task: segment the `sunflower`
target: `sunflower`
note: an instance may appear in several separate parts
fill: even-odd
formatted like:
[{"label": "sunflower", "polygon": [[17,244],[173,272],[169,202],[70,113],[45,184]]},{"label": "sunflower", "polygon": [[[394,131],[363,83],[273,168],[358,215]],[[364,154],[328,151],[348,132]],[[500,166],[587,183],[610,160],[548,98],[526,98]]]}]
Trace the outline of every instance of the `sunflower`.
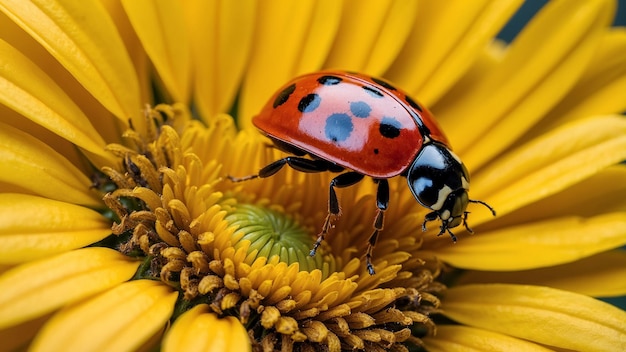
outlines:
[{"label": "sunflower", "polygon": [[[509,45],[493,39],[520,6],[520,1],[329,1],[307,2],[273,1],[1,1],[0,68],[0,160],[0,337],[2,349],[63,350],[320,350],[555,350],[626,350],[626,312],[596,298],[626,295],[626,254],[617,248],[626,245],[626,167],[626,120],[617,114],[626,109],[626,30],[611,26],[617,4],[613,1],[550,1]],[[470,206],[473,235],[457,229],[458,243],[420,229],[427,211],[418,205],[402,179],[390,179],[390,207],[372,258],[377,274],[369,276],[363,258],[375,213],[375,184],[368,182],[340,190],[343,212],[314,257],[308,255],[327,213],[326,191],[332,174],[302,174],[286,169],[267,179],[232,184],[225,176],[250,174],[286,155],[272,148],[249,123],[275,89],[296,75],[326,68],[339,68],[385,77],[431,108],[455,150],[472,172],[471,198],[484,200],[499,212],[494,219],[486,208]]]}]

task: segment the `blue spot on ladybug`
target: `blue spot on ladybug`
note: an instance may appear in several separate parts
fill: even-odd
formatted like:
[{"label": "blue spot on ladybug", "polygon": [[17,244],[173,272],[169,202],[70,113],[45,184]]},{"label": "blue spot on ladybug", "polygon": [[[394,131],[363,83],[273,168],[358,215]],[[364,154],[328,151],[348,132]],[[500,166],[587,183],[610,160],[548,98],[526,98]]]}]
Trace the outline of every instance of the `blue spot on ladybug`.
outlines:
[{"label": "blue spot on ladybug", "polygon": [[298,109],[300,112],[307,113],[314,111],[320,104],[321,102],[321,97],[317,94],[309,94],[307,95],[301,99],[298,105]]},{"label": "blue spot on ladybug", "polygon": [[383,117],[380,124],[379,131],[383,137],[391,139],[398,137],[400,133],[402,127],[400,122],[396,119],[392,117]]},{"label": "blue spot on ladybug", "polygon": [[339,84],[342,80],[340,77],[328,75],[324,75],[326,76],[319,77],[317,80],[320,84],[325,85],[334,85]]},{"label": "blue spot on ladybug", "polygon": [[361,118],[365,118],[369,116],[372,109],[371,108],[366,102],[361,101],[357,101],[355,102],[351,102],[350,105],[350,109],[352,113],[355,117]]},{"label": "blue spot on ladybug", "polygon": [[351,117],[349,115],[342,113],[336,113],[331,115],[326,119],[325,130],[325,134],[328,139],[334,142],[340,142],[344,141],[348,139],[354,128]]},{"label": "blue spot on ladybug", "polygon": [[277,108],[279,106],[283,104],[288,100],[290,96],[295,90],[295,84],[291,84],[280,92],[276,98],[273,103],[273,108]]}]

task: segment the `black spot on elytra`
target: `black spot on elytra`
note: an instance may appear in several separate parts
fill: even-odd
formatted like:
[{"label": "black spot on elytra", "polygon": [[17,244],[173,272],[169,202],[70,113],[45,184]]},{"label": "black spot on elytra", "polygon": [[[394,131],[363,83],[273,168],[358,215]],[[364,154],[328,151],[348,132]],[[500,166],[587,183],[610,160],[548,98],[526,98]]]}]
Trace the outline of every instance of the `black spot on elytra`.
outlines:
[{"label": "black spot on elytra", "polygon": [[397,90],[394,86],[387,82],[377,78],[372,77],[371,79],[376,83],[385,88],[391,90]]},{"label": "black spot on elytra", "polygon": [[339,77],[330,75],[324,75],[326,76],[319,77],[317,80],[320,84],[325,85],[334,85],[338,84],[343,80]]},{"label": "black spot on elytra", "polygon": [[321,97],[318,95],[313,93],[307,95],[301,99],[298,105],[298,109],[300,112],[307,113],[314,111],[320,104],[321,102]]},{"label": "black spot on elytra", "polygon": [[371,111],[371,107],[366,102],[362,101],[356,101],[350,103],[350,109],[352,114],[356,117],[361,118],[365,118],[369,116]]},{"label": "black spot on elytra", "polygon": [[291,84],[281,91],[276,98],[273,103],[273,108],[277,108],[279,106],[283,104],[288,100],[290,96],[295,90],[295,84]]},{"label": "black spot on elytra", "polygon": [[328,139],[334,142],[340,142],[346,140],[350,135],[354,128],[351,117],[349,115],[342,113],[336,113],[331,115],[326,119],[325,130],[325,134]]},{"label": "black spot on elytra", "polygon": [[381,98],[383,97],[383,93],[377,89],[371,86],[363,86],[363,89],[369,94],[373,97],[377,98]]},{"label": "black spot on elytra", "polygon": [[379,149],[376,148],[373,150],[374,154],[379,154]]},{"label": "black spot on elytra", "polygon": [[383,117],[380,124],[379,131],[383,137],[391,139],[395,138],[399,136],[401,131],[401,125],[399,121],[392,117]]},{"label": "black spot on elytra", "polygon": [[406,102],[412,107],[420,112],[423,112],[422,107],[418,104],[411,98],[407,95],[405,98]]}]

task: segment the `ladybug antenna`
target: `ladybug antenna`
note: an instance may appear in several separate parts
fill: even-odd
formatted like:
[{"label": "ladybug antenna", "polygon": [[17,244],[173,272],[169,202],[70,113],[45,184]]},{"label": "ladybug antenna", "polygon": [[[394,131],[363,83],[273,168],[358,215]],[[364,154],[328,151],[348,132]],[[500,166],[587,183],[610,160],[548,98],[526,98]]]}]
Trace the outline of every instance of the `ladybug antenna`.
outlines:
[{"label": "ladybug antenna", "polygon": [[496,216],[496,211],[489,205],[485,202],[484,201],[476,200],[469,199],[469,202],[473,203],[477,203],[482,205],[489,209],[491,212],[493,216]]}]

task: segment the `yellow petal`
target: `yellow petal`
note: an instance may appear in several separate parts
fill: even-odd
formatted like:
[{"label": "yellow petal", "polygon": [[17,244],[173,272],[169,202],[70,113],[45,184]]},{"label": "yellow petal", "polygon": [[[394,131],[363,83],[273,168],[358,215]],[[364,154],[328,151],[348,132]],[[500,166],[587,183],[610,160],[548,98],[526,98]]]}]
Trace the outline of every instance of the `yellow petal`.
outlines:
[{"label": "yellow petal", "polygon": [[0,174],[0,182],[15,186],[44,197],[72,203],[94,206],[98,206],[102,204],[96,192],[90,190],[91,180],[66,159],[44,143],[23,132],[0,122],[0,163],[2,167]]},{"label": "yellow petal", "polygon": [[457,151],[461,153],[466,164],[475,169],[510,145],[566,94],[583,72],[597,47],[602,33],[611,22],[616,4],[611,0],[574,3],[562,0],[549,2],[533,19],[511,45],[503,61],[453,105],[441,107],[438,117],[449,120],[445,125],[447,133]]},{"label": "yellow petal", "polygon": [[[427,104],[444,130],[447,131],[454,127],[448,127],[457,123],[455,120],[456,115],[446,115],[445,111],[450,105],[457,104],[460,99],[460,97],[475,89],[476,83],[481,81],[485,77],[491,73],[500,63],[506,52],[508,44],[498,39],[494,39],[486,45],[471,65],[460,77],[456,78],[451,88],[442,96],[437,100],[434,106],[430,103],[423,101],[422,96],[425,92],[420,92],[414,95],[421,102]],[[455,142],[452,148],[458,152]],[[423,89],[427,89],[431,86],[427,84]],[[436,80],[439,77],[431,77]],[[436,4],[438,2],[431,2]]]},{"label": "yellow petal", "polygon": [[44,198],[20,194],[0,193],[0,263],[5,264],[19,263],[53,255],[73,249],[80,248],[105,238],[111,233],[110,225],[101,214],[88,208]]},{"label": "yellow petal", "polygon": [[[463,238],[454,245],[440,241],[428,245],[429,251],[423,252],[460,268],[493,271],[506,271],[532,269],[567,263],[626,244],[626,213],[622,212],[610,213],[588,218],[569,217],[559,218],[490,231],[481,231],[475,236]],[[433,248],[440,243],[439,248]]]},{"label": "yellow petal", "polygon": [[2,347],[3,351],[25,351],[28,345],[36,335],[46,321],[50,318],[50,314],[48,314],[33,320],[4,329],[0,329],[0,341],[3,341]]},{"label": "yellow petal", "polygon": [[620,113],[626,110],[626,99],[623,99],[626,88],[626,38],[626,29],[622,27],[612,27],[604,32],[598,48],[586,70],[574,87],[560,103],[554,107],[546,117],[530,133],[538,134],[551,128],[572,120],[598,114],[605,114]]},{"label": "yellow petal", "polygon": [[602,253],[571,263],[539,269],[510,272],[486,272],[470,271],[463,274],[457,284],[486,283],[504,283],[546,286],[596,297],[614,297],[626,295],[626,250],[615,250]]},{"label": "yellow petal", "polygon": [[609,166],[626,159],[626,120],[618,116],[605,116],[575,121],[530,142],[509,154],[500,158],[486,169],[474,175],[472,182],[472,197],[488,201],[501,215],[555,193],[581,181]]},{"label": "yellow petal", "polygon": [[[29,134],[39,140],[44,141],[49,146],[63,156],[69,161],[80,168],[85,166],[85,155],[94,155],[77,147],[76,145],[45,128],[26,118],[22,115],[4,105],[0,105],[0,114],[2,122],[8,125],[16,128]],[[97,163],[104,159],[96,158],[98,160],[90,160],[96,165],[104,165]]]},{"label": "yellow petal", "polygon": [[182,2],[187,18],[191,43],[191,52],[194,71],[193,80],[195,93],[194,102],[198,107],[203,118],[210,119],[218,113],[228,111],[232,105],[240,85],[248,60],[255,28],[256,2],[251,0],[239,1],[220,0],[213,1],[196,0]]},{"label": "yellow petal", "polygon": [[171,329],[165,336],[163,343],[163,351],[167,352],[174,351],[186,351],[190,352],[199,351],[251,351],[251,344],[245,328],[236,318],[230,316],[222,318],[218,318],[214,313],[210,312],[206,304],[197,305],[197,306],[182,314],[174,323]]},{"label": "yellow petal", "polygon": [[141,96],[140,101],[146,103],[154,104],[153,68],[137,34],[134,29],[125,11],[122,3],[118,0],[103,0],[102,2],[109,13],[125,45],[126,49],[130,56],[136,71],[140,88]]},{"label": "yellow petal", "polygon": [[334,0],[306,1],[274,0],[272,1],[258,1],[256,27],[253,40],[254,44],[241,93],[241,97],[238,114],[241,119],[238,124],[242,127],[252,126],[250,120],[253,115],[257,114],[270,96],[283,84],[293,77],[303,72],[316,70],[322,65],[334,38],[335,32],[338,27],[342,2]]},{"label": "yellow petal", "polygon": [[497,217],[485,225],[490,228],[502,228],[519,224],[535,222],[540,220],[570,216],[589,217],[614,212],[619,212],[626,209],[626,181],[626,165],[618,164],[607,168],[576,184],[555,194],[525,206],[506,215]]},{"label": "yellow petal", "polygon": [[493,331],[555,347],[581,351],[618,351],[626,349],[626,312],[608,304],[583,295],[544,287],[515,285],[493,284],[460,286],[448,290],[442,304],[446,316],[460,323]]},{"label": "yellow petal", "polygon": [[513,14],[521,4],[520,0],[497,1],[469,1],[458,0],[445,2],[433,1],[421,1],[417,10],[417,18],[409,37],[386,76],[402,87],[427,106],[431,106],[451,87],[455,85],[459,78],[482,53],[483,49]]},{"label": "yellow petal", "polygon": [[[365,65],[361,66],[361,71],[367,73],[377,76],[381,76],[389,67],[393,63],[401,49],[406,43],[408,37],[419,15],[417,8],[419,7],[417,1],[401,1],[396,0],[391,3],[383,20],[384,25],[379,28],[378,34],[373,36],[374,40],[369,49],[369,53],[366,57]],[[351,2],[358,7],[362,7],[363,2],[352,0]],[[354,37],[355,42],[362,41]],[[359,32],[359,26],[357,25],[356,31]],[[344,33],[340,28],[339,33]],[[331,53],[336,53],[331,48]],[[364,29],[361,24],[360,29]],[[358,18],[357,14],[353,13]]]},{"label": "yellow petal", "polygon": [[417,9],[418,1],[345,0],[343,4],[342,16],[336,38],[324,66],[334,68],[341,68],[365,72],[379,76],[387,69],[404,44],[418,14]]},{"label": "yellow petal", "polygon": [[164,328],[171,316],[178,293],[158,281],[138,280],[121,284],[97,296],[67,307],[57,313],[44,327],[31,346],[31,351],[47,351],[56,350],[79,351],[132,351],[141,346],[160,330]]},{"label": "yellow petal", "polygon": [[295,73],[298,74],[318,70],[323,64],[328,54],[331,50],[331,46],[336,39],[336,35],[341,22],[342,6],[342,1],[320,0],[314,2],[315,7],[311,15],[310,24],[305,37],[301,45],[299,56],[294,63]]},{"label": "yellow petal", "polygon": [[91,124],[89,120],[65,93],[48,75],[25,56],[7,43],[0,39],[0,89],[3,93],[0,97],[0,102],[23,115],[27,118],[82,148],[99,155],[104,155],[105,142]]},{"label": "yellow petal", "polygon": [[144,48],[165,86],[175,102],[189,103],[190,78],[191,70],[190,65],[191,61],[188,37],[186,30],[182,8],[178,2],[166,1],[150,1],[132,0],[122,2],[127,15],[141,41]]},{"label": "yellow petal", "polygon": [[55,310],[62,306],[89,296],[114,286],[129,279],[134,274],[140,262],[133,261],[114,250],[96,247],[92,247],[69,252],[52,257],[24,264],[8,270],[0,276],[0,328],[11,326],[24,322]]},{"label": "yellow petal", "polygon": [[17,23],[43,46],[103,105],[122,121],[126,122],[130,116],[136,116],[141,105],[138,86],[134,69],[114,24],[103,6],[99,1],[66,2],[62,1],[28,1],[11,0],[0,3],[0,9]]},{"label": "yellow petal", "polygon": [[534,351],[539,352],[547,352],[551,350],[531,342],[487,330],[464,326],[446,325],[437,324],[437,328],[436,335],[423,338],[424,345],[429,352],[470,351],[475,351],[479,352],[486,351],[505,351],[528,352]]},{"label": "yellow petal", "polygon": [[[56,83],[73,102],[81,111],[89,120],[91,124],[101,138],[109,142],[113,141],[120,142],[120,126],[127,123],[126,121],[115,120],[114,116],[87,91],[84,86],[73,77],[59,61],[15,22],[0,11],[0,28],[3,28],[2,35],[3,39],[40,69],[44,70],[46,75]],[[25,119],[20,115],[19,124],[14,123],[10,124],[30,133],[35,133],[38,129],[26,128],[21,124],[29,123],[41,130],[35,123]],[[43,87],[45,91],[47,84]],[[71,119],[65,116],[70,121]]]}]

